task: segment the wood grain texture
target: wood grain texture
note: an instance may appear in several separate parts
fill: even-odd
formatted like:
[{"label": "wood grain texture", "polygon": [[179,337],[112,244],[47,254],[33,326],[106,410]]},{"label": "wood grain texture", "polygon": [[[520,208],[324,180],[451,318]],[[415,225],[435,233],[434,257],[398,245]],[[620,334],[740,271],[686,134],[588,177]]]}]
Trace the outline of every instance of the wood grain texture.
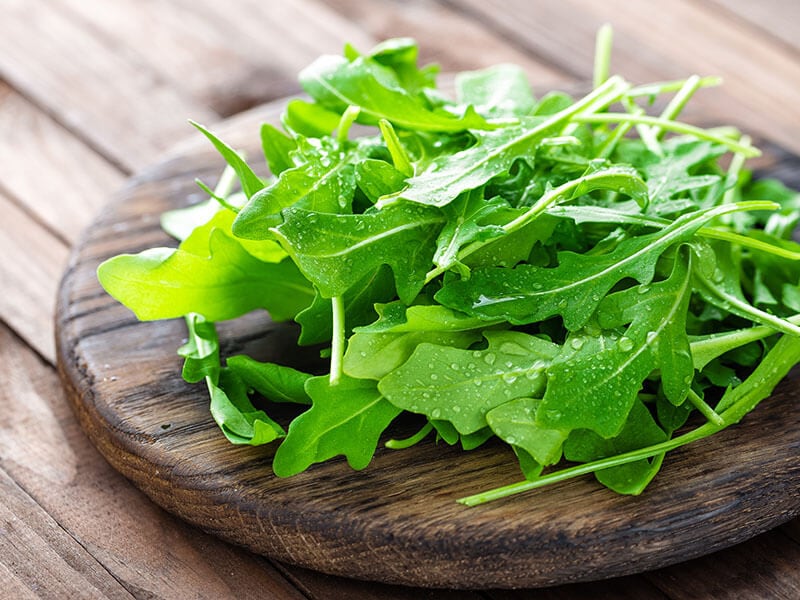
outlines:
[{"label": "wood grain texture", "polygon": [[[408,452],[379,451],[369,469],[355,474],[341,461],[330,461],[288,480],[276,480],[269,467],[273,448],[240,448],[226,443],[209,416],[204,389],[186,384],[179,378],[180,359],[173,353],[185,334],[179,321],[141,323],[99,289],[94,273],[98,262],[109,256],[169,242],[158,228],[158,215],[166,208],[183,204],[193,190],[193,176],[212,177],[222,165],[212,153],[202,151],[173,158],[141,175],[104,211],[73,255],[59,296],[57,330],[59,369],[83,428],[110,463],[144,490],[156,503],[211,533],[277,559],[329,573],[394,583],[461,588],[537,586],[615,576],[676,563],[735,544],[788,520],[799,512],[800,468],[796,460],[800,439],[800,410],[793,406],[797,374],[742,423],[707,442],[671,453],[661,475],[641,498],[616,496],[586,478],[471,510],[453,503],[458,496],[520,479],[513,456],[492,444],[469,453],[425,443]],[[304,362],[293,348],[294,328],[271,323],[265,315],[256,314],[220,326],[223,355],[245,352],[263,360]]]},{"label": "wood grain texture", "polygon": [[[266,560],[200,532],[164,512],[108,465],[90,444],[69,407],[54,368],[41,360],[4,327],[0,326],[0,361],[8,374],[0,391],[0,468],[21,487],[49,522],[47,528],[60,531],[64,538],[78,544],[107,572],[108,576],[137,598],[204,598],[209,600],[256,597],[283,600],[300,600],[304,597]],[[63,581],[66,589],[53,598],[89,597],[86,584],[74,578]],[[43,572],[30,572],[26,582],[37,589],[47,589],[50,575]],[[25,563],[31,570],[38,564],[59,566],[47,558],[45,549],[31,545],[41,555]],[[39,527],[37,513],[19,515],[20,527]],[[65,543],[54,537],[49,542],[58,554]],[[16,553],[3,550],[0,555],[3,559]],[[3,599],[17,597],[3,593]]]},{"label": "wood grain texture", "polygon": [[421,63],[433,62],[439,64],[444,72],[454,72],[483,68],[502,63],[518,64],[528,74],[530,81],[537,81],[542,88],[551,84],[556,86],[569,80],[565,73],[515,47],[500,35],[484,27],[482,23],[464,15],[459,11],[434,0],[415,0],[411,1],[387,0],[372,1],[369,10],[364,10],[364,4],[356,0],[324,0],[324,2],[349,20],[360,25],[377,39],[408,36],[415,38],[419,43]]},{"label": "wood grain texture", "polygon": [[111,192],[122,184],[124,177],[120,171],[59,124],[54,119],[4,83],[0,81],[0,163],[3,167],[0,187],[24,210],[31,214],[56,235],[70,242],[76,241],[79,234],[89,223]]},{"label": "wood grain texture", "polygon": [[4,472],[0,469],[0,493],[4,501],[0,504],[0,561],[0,588],[6,598],[68,598],[77,590],[81,590],[82,597],[88,600],[100,599],[129,600],[133,598],[98,562],[95,558],[59,527],[57,523]]},{"label": "wood grain texture", "polygon": [[44,228],[29,214],[0,191],[0,210],[3,216],[3,223],[0,229],[0,254],[9,259],[0,261],[0,279],[5,290],[14,292],[0,294],[0,319],[13,325],[16,331],[43,356],[54,361],[54,350],[51,324],[59,278],[67,260],[69,251],[65,243]]},{"label": "wood grain texture", "polygon": [[44,0],[4,0],[0,22],[0,76],[28,97],[45,107],[58,121],[102,151],[106,158],[131,171],[142,168],[152,162],[154,153],[165,150],[174,138],[188,134],[187,118],[209,123],[218,119],[217,114],[208,107],[167,84],[154,72],[130,53],[99,38],[84,25]]}]

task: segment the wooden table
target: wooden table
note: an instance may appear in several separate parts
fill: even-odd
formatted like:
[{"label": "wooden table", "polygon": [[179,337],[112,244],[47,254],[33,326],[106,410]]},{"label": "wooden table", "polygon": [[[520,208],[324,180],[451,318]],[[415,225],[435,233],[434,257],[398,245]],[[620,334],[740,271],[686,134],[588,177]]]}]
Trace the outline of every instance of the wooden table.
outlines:
[{"label": "wooden table", "polygon": [[157,160],[180,139],[191,135],[188,117],[211,125],[240,112],[253,122],[271,109],[257,106],[298,91],[295,73],[322,52],[338,52],[345,40],[365,49],[381,38],[407,34],[420,40],[423,61],[437,61],[446,72],[510,61],[524,66],[539,91],[590,79],[595,29],[606,20],[615,26],[614,70],[635,81],[683,77],[691,73],[723,75],[726,86],[700,94],[693,118],[737,124],[800,154],[800,4],[792,0],[663,0],[659,2],[568,0],[538,3],[525,0],[406,1],[304,0],[285,2],[254,0],[114,0],[1,0],[0,5],[0,265],[0,495],[0,595],[4,598],[371,598],[493,598],[800,598],[800,519],[715,555],[638,576],[541,590],[473,592],[428,591],[343,580],[276,563],[212,538],[165,513],[109,466],[89,443],[68,407],[54,367],[53,312],[57,286],[71,247],[97,212],[127,178]]}]

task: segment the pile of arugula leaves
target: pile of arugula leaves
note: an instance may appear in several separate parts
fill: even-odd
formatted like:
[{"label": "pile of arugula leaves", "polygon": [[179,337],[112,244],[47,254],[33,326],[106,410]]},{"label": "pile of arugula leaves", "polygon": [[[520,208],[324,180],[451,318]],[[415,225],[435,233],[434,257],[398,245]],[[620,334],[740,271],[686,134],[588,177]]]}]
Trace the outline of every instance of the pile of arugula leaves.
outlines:
[{"label": "pile of arugula leaves", "polygon": [[[522,482],[460,500],[470,506],[589,472],[617,493],[639,494],[660,468],[666,452],[735,424],[766,396],[800,358],[800,248],[790,237],[800,215],[800,196],[774,180],[753,181],[743,162],[759,152],[734,128],[700,129],[675,119],[695,92],[718,81],[699,78],[634,86],[619,76],[608,76],[610,31],[600,32],[593,90],[578,100],[558,91],[535,98],[521,69],[506,65],[456,76],[454,101],[437,89],[435,67],[418,68],[415,41],[393,38],[362,55],[349,45],[342,56],[322,56],[299,75],[309,99],[288,102],[281,127],[263,124],[261,138],[271,177],[259,177],[238,153],[197,124],[229,164],[216,188],[205,203],[165,214],[161,224],[181,245],[111,258],[99,267],[99,279],[107,291],[143,319],[186,318],[190,340],[178,351],[185,359],[183,378],[208,385],[211,414],[231,443],[279,444],[272,465],[277,476],[290,476],[340,454],[357,470],[367,467],[386,428],[403,412],[419,415],[422,429],[410,438],[388,441],[389,448],[407,448],[429,436],[469,451],[496,436],[513,449],[525,477]],[[299,345],[325,345],[331,372],[314,376],[283,365],[258,362],[246,356],[221,357],[215,323],[263,308],[276,320],[294,320],[301,326]],[[267,414],[272,402],[294,402],[303,408],[286,430]],[[374,128],[367,135],[350,136],[353,123]],[[252,404],[255,392],[265,400],[266,412]]]}]

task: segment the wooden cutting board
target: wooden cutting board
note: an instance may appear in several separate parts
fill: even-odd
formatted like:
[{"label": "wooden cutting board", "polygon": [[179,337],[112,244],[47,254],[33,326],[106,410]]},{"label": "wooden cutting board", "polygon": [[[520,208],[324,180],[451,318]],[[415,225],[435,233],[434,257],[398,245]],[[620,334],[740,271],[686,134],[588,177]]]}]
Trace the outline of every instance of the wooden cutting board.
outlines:
[{"label": "wooden cutting board", "polygon": [[[460,588],[528,587],[598,579],[648,570],[696,557],[743,541],[800,514],[800,374],[793,372],[774,394],[740,424],[710,439],[669,454],[661,473],[641,497],[616,496],[587,477],[471,509],[455,503],[455,498],[521,480],[512,452],[492,443],[468,453],[429,440],[405,452],[380,449],[368,469],[354,473],[343,460],[333,460],[287,480],[274,477],[270,467],[274,447],[235,447],[225,440],[210,417],[205,386],[183,383],[176,348],[186,339],[182,320],[142,323],[102,291],[94,275],[98,263],[113,255],[173,243],[159,229],[159,213],[200,199],[193,178],[213,182],[223,165],[212,151],[191,146],[138,176],[108,205],[75,249],[61,285],[56,318],[59,371],[83,428],[106,459],[162,507],[208,532],[273,558],[337,575],[409,585]],[[271,323],[264,313],[220,326],[223,356],[244,352],[261,359],[310,366],[315,360],[294,349],[295,328]],[[762,164],[764,170],[800,184],[798,160],[775,150]],[[244,125],[227,132],[237,141]]]}]

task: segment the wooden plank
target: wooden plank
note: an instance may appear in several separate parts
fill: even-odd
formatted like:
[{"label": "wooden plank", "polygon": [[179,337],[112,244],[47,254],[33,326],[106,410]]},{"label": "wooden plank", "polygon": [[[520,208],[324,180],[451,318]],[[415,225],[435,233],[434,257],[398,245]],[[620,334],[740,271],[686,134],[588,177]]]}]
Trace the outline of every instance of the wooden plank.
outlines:
[{"label": "wooden plank", "polygon": [[443,72],[451,72],[483,68],[500,63],[520,64],[534,84],[558,85],[570,79],[565,73],[519,49],[501,36],[449,6],[427,0],[400,3],[394,0],[383,0],[372,2],[369,10],[364,10],[364,4],[356,0],[323,0],[350,21],[358,24],[378,40],[393,37],[412,36],[419,42],[421,63],[434,62],[441,64]]},{"label": "wooden plank", "polygon": [[[52,368],[28,350],[5,328],[0,326],[0,362],[3,366],[4,382],[0,395],[4,416],[0,430],[0,454],[3,468],[63,529],[76,539],[135,597],[180,598],[206,598],[253,597],[298,600],[304,597],[266,561],[247,552],[228,545],[167,515],[107,464],[90,444],[64,400],[63,390]],[[5,557],[14,553],[0,552]]]},{"label": "wooden plank", "polygon": [[[229,115],[254,105],[298,91],[297,76],[272,54],[251,51],[249,42],[236,37],[221,20],[211,18],[200,9],[197,2],[181,5],[175,2],[128,0],[118,0],[114,2],[75,0],[57,0],[106,39],[111,40],[144,63],[172,86],[223,115]],[[238,15],[243,15],[237,0],[225,2],[225,10]],[[263,36],[275,37],[271,20],[261,23]],[[148,32],[146,44],[141,42],[144,30]]]},{"label": "wooden plank", "polygon": [[[194,13],[197,18],[213,24],[227,40],[236,40],[237,47],[246,55],[254,58],[254,68],[246,85],[262,86],[258,94],[265,99],[274,99],[298,92],[297,74],[322,53],[340,53],[344,44],[350,42],[360,47],[369,47],[375,43],[373,39],[334,11],[305,0],[266,3],[258,0],[237,0],[223,4],[212,0],[174,0],[181,11]],[[216,99],[215,107],[222,100],[233,105],[220,107],[226,115],[253,105],[242,103],[236,105],[237,99]]]},{"label": "wooden plank", "polygon": [[25,211],[35,215],[37,219],[66,240],[73,242],[115,190],[122,184],[123,176],[117,169],[25,98],[21,96],[4,83],[0,82],[0,163],[3,167],[0,185]]},{"label": "wooden plank", "polygon": [[[489,30],[531,55],[580,80],[591,81],[595,46],[595,36],[598,28],[609,19],[613,20],[613,13],[609,12],[602,18],[589,11],[579,11],[568,2],[531,3],[526,0],[464,0],[457,2],[441,0],[479,23],[481,27]],[[625,43],[616,35],[612,69],[636,81],[648,81],[660,77],[679,77],[685,74],[665,58],[644,45],[636,47]]]},{"label": "wooden plank", "polygon": [[211,123],[218,116],[206,106],[178,92],[123,48],[113,46],[44,0],[4,0],[0,27],[0,75],[26,96],[32,99],[64,125],[86,139],[107,157],[131,172],[153,161],[154,154],[164,149],[178,137],[189,134],[188,117]]},{"label": "wooden plank", "polygon": [[0,506],[0,578],[0,588],[5,598],[23,598],[28,595],[40,598],[69,598],[78,596],[88,599],[128,599],[133,598],[92,556],[71,537],[0,468],[0,496],[4,499]]},{"label": "wooden plank", "polygon": [[751,0],[704,0],[714,11],[725,10],[748,22],[751,27],[760,31],[759,33],[773,40],[777,39],[796,51],[800,51],[800,38],[798,38],[798,25],[800,21],[800,4],[795,0],[774,0],[755,2]]},{"label": "wooden plank", "polygon": [[776,530],[763,534],[743,545],[733,547],[690,562],[684,563],[646,575],[650,582],[675,600],[688,600],[756,598],[766,598],[792,600],[800,598],[800,583],[797,576],[797,568],[800,563],[800,545],[786,537]]},{"label": "wooden plank", "polygon": [[52,323],[56,291],[68,254],[68,249],[62,242],[4,195],[0,192],[0,211],[3,215],[3,225],[0,229],[0,255],[8,258],[0,262],[0,279],[3,283],[3,292],[0,296],[0,319],[14,327],[17,332],[43,356],[52,361],[54,357]]},{"label": "wooden plank", "polygon": [[478,592],[461,590],[457,591],[437,589],[427,589],[383,584],[336,577],[322,573],[288,565],[281,565],[285,573],[311,600],[328,600],[335,597],[350,600],[481,600],[486,597]]},{"label": "wooden plank", "polygon": [[493,600],[528,600],[532,598],[539,600],[667,600],[669,597],[649,583],[644,576],[637,575],[606,580],[601,582],[581,583],[540,589],[533,592],[529,590],[492,591],[487,594]]}]

